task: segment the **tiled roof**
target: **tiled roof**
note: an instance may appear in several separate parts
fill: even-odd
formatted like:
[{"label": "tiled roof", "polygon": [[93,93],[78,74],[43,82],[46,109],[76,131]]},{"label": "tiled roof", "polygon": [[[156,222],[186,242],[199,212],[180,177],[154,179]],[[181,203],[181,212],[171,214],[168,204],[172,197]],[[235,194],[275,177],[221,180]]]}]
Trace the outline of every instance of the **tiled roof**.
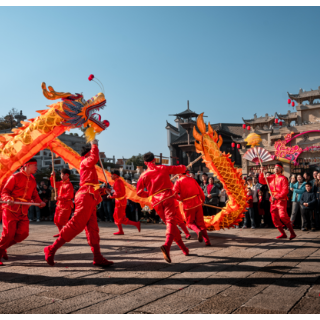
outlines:
[{"label": "tiled roof", "polygon": [[178,128],[174,126],[167,121],[166,120],[167,124],[166,128],[169,129],[169,128],[177,132],[179,132]]},{"label": "tiled roof", "polygon": [[186,117],[196,117],[200,114],[198,114],[193,111],[189,109],[186,109],[185,111],[175,114],[171,115],[174,116],[178,116],[183,118]]},{"label": "tiled roof", "polygon": [[[234,136],[235,135],[241,137],[243,133],[243,131],[242,124],[223,123],[219,123],[217,124],[211,124],[212,129],[216,131],[217,131],[217,133],[221,132],[229,133]],[[172,142],[172,144],[176,145],[188,143],[188,137],[187,133],[185,133]],[[195,141],[191,131],[190,136],[190,143]]]}]

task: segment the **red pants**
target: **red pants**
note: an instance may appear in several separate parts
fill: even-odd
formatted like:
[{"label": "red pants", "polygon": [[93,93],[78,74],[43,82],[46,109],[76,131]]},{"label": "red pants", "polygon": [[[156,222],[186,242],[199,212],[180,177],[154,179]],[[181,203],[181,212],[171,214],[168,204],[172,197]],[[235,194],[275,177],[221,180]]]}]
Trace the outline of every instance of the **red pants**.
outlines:
[{"label": "red pants", "polygon": [[21,242],[28,237],[29,233],[29,220],[27,215],[22,214],[21,206],[19,211],[15,213],[5,208],[3,211],[2,219],[3,227],[2,236],[0,240],[0,249],[7,249],[11,244]]},{"label": "red pants", "polygon": [[77,194],[75,198],[75,212],[73,217],[67,223],[60,232],[60,236],[67,242],[69,242],[80,233],[85,229],[87,239],[88,243],[91,247],[95,245],[99,245],[100,240],[96,212],[96,208],[97,202],[92,194],[88,193],[79,193],[80,189]]},{"label": "red pants", "polygon": [[204,222],[202,205],[192,209],[186,210],[184,210],[186,217],[188,227],[194,231],[198,232],[197,233],[202,230],[206,230],[205,224]]},{"label": "red pants", "polygon": [[180,232],[177,226],[179,224],[179,220],[177,217],[176,212],[175,201],[174,197],[171,197],[161,202],[157,205],[154,208],[160,217],[165,223],[167,227],[166,232],[166,234],[170,234],[174,236],[174,240],[177,241],[181,240],[181,237]]},{"label": "red pants", "polygon": [[122,224],[127,225],[129,221],[129,220],[126,216],[126,206],[122,206],[118,205],[120,206],[115,207],[114,216],[114,220],[116,225]]},{"label": "red pants", "polygon": [[290,225],[290,219],[287,212],[287,201],[285,200],[275,200],[270,206],[270,210],[273,223],[276,228],[284,226],[283,225],[283,224],[287,226],[289,223]]},{"label": "red pants", "polygon": [[67,209],[62,209],[57,207],[55,213],[54,218],[54,222],[59,229],[59,230],[65,225],[66,225],[69,220],[72,210],[72,208]]}]

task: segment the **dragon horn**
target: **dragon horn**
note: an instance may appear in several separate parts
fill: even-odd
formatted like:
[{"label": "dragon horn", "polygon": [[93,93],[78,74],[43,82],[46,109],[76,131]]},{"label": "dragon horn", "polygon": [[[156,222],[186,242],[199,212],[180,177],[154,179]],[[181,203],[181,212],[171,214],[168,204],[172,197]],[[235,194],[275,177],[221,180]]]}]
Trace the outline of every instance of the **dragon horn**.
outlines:
[{"label": "dragon horn", "polygon": [[46,98],[50,100],[55,100],[61,98],[66,98],[72,95],[71,93],[55,92],[53,88],[50,85],[48,88],[48,90],[47,90],[45,82],[42,82],[42,85],[41,85],[43,93]]},{"label": "dragon horn", "polygon": [[201,133],[204,134],[206,133],[206,126],[203,120],[203,114],[205,113],[202,113],[198,116],[197,121],[197,126]]}]

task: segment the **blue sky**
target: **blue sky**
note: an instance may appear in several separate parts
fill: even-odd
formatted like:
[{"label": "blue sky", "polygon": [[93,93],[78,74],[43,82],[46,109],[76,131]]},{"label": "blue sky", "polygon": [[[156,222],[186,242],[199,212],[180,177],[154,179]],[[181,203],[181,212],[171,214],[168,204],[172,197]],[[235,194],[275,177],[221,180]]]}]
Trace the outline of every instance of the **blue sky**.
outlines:
[{"label": "blue sky", "polygon": [[37,116],[36,111],[51,103],[43,97],[41,89],[42,80],[54,87],[55,91],[82,92],[87,100],[101,90],[96,84],[88,81],[88,76],[92,73],[103,82],[108,105],[101,113],[102,118],[110,121],[110,128],[99,136],[101,151],[105,151],[107,156],[126,157],[149,151],[168,156],[165,125],[167,120],[173,123],[174,118],[167,115],[185,110],[189,99],[192,111],[205,112],[211,123],[224,122],[241,123],[241,117],[251,118],[255,112],[259,116],[267,113],[272,114],[276,111],[284,113],[290,108],[287,104],[287,91],[297,93],[301,87],[306,90],[315,89],[320,85],[320,22],[319,18],[320,8],[285,7],[65,7],[2,7],[0,13],[0,35],[1,47],[0,56],[1,76],[0,80],[1,116],[13,107],[23,111],[29,118]]}]

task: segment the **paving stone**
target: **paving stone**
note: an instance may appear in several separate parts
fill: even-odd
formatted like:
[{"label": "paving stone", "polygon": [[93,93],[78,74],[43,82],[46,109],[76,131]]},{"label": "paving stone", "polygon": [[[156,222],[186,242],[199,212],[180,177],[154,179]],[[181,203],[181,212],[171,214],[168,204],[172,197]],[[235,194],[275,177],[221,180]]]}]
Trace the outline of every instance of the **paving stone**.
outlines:
[{"label": "paving stone", "polygon": [[251,307],[241,306],[240,308],[233,312],[233,314],[280,314],[284,312],[279,311],[263,309],[260,309]]},{"label": "paving stone", "polygon": [[141,306],[151,302],[167,295],[173,293],[173,291],[169,289],[161,287],[144,287],[134,291],[94,305],[90,307],[81,309],[77,311],[71,313],[90,314],[111,314],[126,313],[140,307]]},{"label": "paving stone", "polygon": [[156,314],[172,314],[181,313],[198,304],[202,302],[202,299],[192,295],[187,297],[185,295],[183,298],[176,293],[173,293],[163,298],[135,310],[135,311],[139,312],[139,311]]},{"label": "paving stone", "polygon": [[83,295],[79,295],[75,297],[61,301],[62,300],[49,299],[53,302],[50,304],[39,308],[35,308],[23,313],[44,314],[61,314],[70,313],[79,310],[88,306],[92,306],[100,302],[114,297],[113,295],[108,294],[96,291],[92,291]]},{"label": "paving stone", "polygon": [[28,311],[32,309],[41,307],[52,303],[52,299],[48,299],[47,297],[33,295],[31,296],[23,297],[23,298],[8,302],[0,305],[0,313],[3,314],[16,314]]},{"label": "paving stone", "polygon": [[202,313],[209,314],[218,314],[231,313],[237,309],[241,306],[247,301],[254,296],[264,289],[267,285],[255,285],[254,287],[250,286],[243,286],[239,287],[233,286],[223,291],[219,294],[212,297],[206,300],[202,303],[191,309],[183,313],[194,314]]},{"label": "paving stone", "polygon": [[279,311],[286,314],[305,293],[309,289],[309,285],[293,285],[288,281],[283,280],[279,280],[271,285],[263,291],[254,297],[244,305],[247,307],[253,307],[261,309],[265,309]]},{"label": "paving stone", "polygon": [[311,297],[307,296],[309,297],[303,297],[292,309],[289,313],[292,314],[319,314],[320,312],[320,310],[319,295],[318,298]]},{"label": "paving stone", "polygon": [[[284,313],[288,312],[305,313],[319,313],[315,305],[319,298],[320,290],[320,274],[318,270],[320,259],[320,233],[304,233],[297,229],[298,238],[293,241],[280,241],[273,239],[279,234],[276,229],[247,230],[237,229],[209,233],[213,247],[206,247],[195,240],[185,241],[190,250],[190,255],[185,257],[177,246],[173,245],[171,253],[173,264],[166,264],[159,248],[164,241],[165,227],[156,225],[144,225],[142,233],[137,233],[135,228],[128,227],[124,236],[120,238],[113,235],[114,224],[100,223],[101,250],[107,258],[115,261],[115,265],[108,268],[93,267],[91,254],[84,232],[60,249],[57,254],[57,264],[53,267],[47,266],[43,256],[43,247],[53,242],[52,234],[56,234],[56,227],[50,222],[42,224],[30,224],[30,235],[27,240],[10,248],[9,259],[0,270],[0,312],[5,313],[126,313],[134,314],[175,313]],[[270,307],[262,307],[254,299],[265,301]],[[267,290],[275,291],[275,295],[267,294],[268,300],[264,296]],[[281,309],[278,305],[283,297],[285,306]],[[275,296],[276,302],[271,300]]]},{"label": "paving stone", "polygon": [[23,287],[16,288],[11,290],[3,291],[5,292],[0,292],[0,305],[6,302],[16,300],[26,296],[29,296],[37,294],[45,290],[44,288],[27,286],[23,286]]}]

